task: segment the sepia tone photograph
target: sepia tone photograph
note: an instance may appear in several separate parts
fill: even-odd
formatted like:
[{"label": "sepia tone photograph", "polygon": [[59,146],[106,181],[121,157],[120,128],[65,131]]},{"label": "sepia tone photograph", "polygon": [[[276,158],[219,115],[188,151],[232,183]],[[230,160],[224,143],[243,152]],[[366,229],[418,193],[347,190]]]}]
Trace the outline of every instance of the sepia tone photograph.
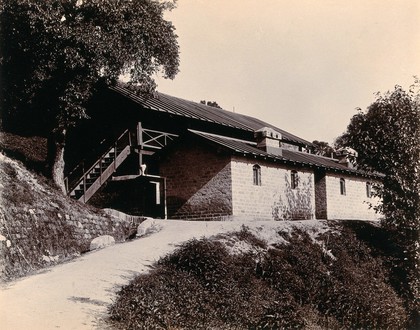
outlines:
[{"label": "sepia tone photograph", "polygon": [[416,0],[347,1],[223,0],[0,0],[0,329],[5,330],[76,329],[420,329],[420,3]]}]

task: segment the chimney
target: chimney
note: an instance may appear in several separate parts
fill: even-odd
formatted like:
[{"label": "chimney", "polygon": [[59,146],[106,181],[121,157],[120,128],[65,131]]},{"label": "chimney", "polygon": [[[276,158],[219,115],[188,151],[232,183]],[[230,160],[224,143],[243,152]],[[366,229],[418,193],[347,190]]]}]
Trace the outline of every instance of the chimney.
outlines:
[{"label": "chimney", "polygon": [[257,148],[258,148],[268,153],[273,155],[282,156],[281,141],[282,137],[281,133],[278,132],[271,128],[267,127],[264,127],[254,132],[254,136],[256,140],[257,144]]},{"label": "chimney", "polygon": [[358,156],[358,152],[353,149],[349,147],[343,147],[345,148],[341,148],[336,151],[336,156],[339,161],[337,162],[349,168],[354,168],[356,165],[356,160]]}]

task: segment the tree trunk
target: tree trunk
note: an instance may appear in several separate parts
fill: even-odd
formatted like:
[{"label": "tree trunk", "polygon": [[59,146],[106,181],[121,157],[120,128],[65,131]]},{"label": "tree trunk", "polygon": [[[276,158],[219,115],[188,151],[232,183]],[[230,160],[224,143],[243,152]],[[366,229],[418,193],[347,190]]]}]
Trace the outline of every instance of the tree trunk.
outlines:
[{"label": "tree trunk", "polygon": [[64,180],[64,168],[65,164],[64,159],[64,151],[66,135],[66,129],[60,129],[55,131],[49,136],[48,141],[48,150],[47,154],[48,168],[48,173],[50,177],[59,189],[66,195],[66,188]]}]

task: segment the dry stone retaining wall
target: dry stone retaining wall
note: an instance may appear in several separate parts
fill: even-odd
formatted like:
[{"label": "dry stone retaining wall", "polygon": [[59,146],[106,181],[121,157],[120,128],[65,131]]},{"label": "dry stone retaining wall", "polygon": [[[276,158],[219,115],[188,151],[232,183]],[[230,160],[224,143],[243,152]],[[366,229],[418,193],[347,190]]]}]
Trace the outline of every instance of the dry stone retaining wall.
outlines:
[{"label": "dry stone retaining wall", "polygon": [[13,207],[6,212],[0,212],[0,232],[3,238],[0,242],[0,278],[7,279],[23,275],[27,273],[71,258],[89,250],[90,243],[94,238],[104,235],[112,235],[116,241],[124,241],[129,231],[130,222],[113,217],[104,213],[75,212],[74,210],[66,210],[53,204],[47,209],[26,208],[17,208]]}]

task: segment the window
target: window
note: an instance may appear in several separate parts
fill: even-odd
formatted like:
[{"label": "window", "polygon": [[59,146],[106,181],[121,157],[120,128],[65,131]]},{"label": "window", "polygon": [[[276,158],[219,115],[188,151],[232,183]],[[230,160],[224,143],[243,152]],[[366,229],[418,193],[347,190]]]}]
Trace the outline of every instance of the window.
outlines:
[{"label": "window", "polygon": [[367,182],[366,185],[366,196],[369,198],[373,197],[372,196],[372,184],[369,182]]},{"label": "window", "polygon": [[261,167],[258,165],[254,165],[253,168],[253,181],[254,185],[256,185],[260,186],[261,184]]},{"label": "window", "polygon": [[344,178],[340,178],[340,194],[342,195],[346,195],[346,191],[345,180]]},{"label": "window", "polygon": [[296,170],[292,170],[291,173],[291,187],[292,189],[296,189],[298,186],[298,174]]}]

